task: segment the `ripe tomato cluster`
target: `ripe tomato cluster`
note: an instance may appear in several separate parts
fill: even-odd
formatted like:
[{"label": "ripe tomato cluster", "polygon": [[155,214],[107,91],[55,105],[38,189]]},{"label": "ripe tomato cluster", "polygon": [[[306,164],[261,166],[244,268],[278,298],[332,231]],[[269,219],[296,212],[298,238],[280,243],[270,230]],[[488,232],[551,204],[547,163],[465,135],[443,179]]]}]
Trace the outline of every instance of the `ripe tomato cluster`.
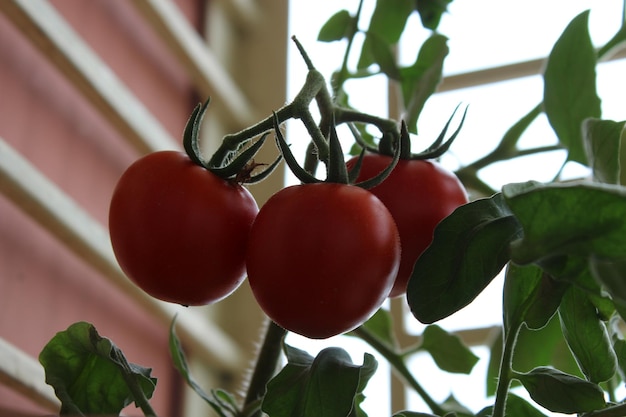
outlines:
[{"label": "ripe tomato cluster", "polygon": [[[344,162],[342,155],[335,159],[340,167],[329,168],[340,178],[358,175],[355,184],[378,184],[369,190],[331,179],[287,187],[275,193],[260,209],[241,181],[249,178],[250,170],[259,165],[250,159],[263,142],[252,144],[245,155],[226,166],[213,167],[197,155],[197,128],[205,108],[197,108],[192,115],[184,139],[186,153],[170,151],[152,153],[133,163],[120,178],[112,196],[109,214],[109,228],[114,253],[122,269],[136,285],[155,298],[184,305],[203,305],[217,302],[235,291],[247,276],[253,293],[262,310],[279,326],[310,338],[326,338],[352,330],[367,320],[388,298],[404,294],[416,259],[430,243],[436,224],[467,199],[463,186],[454,175],[430,160],[400,159],[400,145],[394,157],[372,153]],[[275,119],[276,137],[288,164],[293,162]],[[339,143],[335,136],[330,143]]]},{"label": "ripe tomato cluster", "polygon": [[[400,161],[390,176],[370,192],[352,185],[327,183],[297,185],[280,190],[259,210],[250,193],[241,185],[222,179],[191,161],[184,153],[168,151],[150,154],[133,163],[119,180],[111,201],[109,223],[112,245],[120,265],[130,279],[149,294],[162,300],[187,305],[202,305],[218,301],[232,293],[247,276],[258,303],[271,319],[286,329],[313,338],[325,338],[351,330],[369,318],[389,296],[403,295],[414,261],[430,242],[435,224],[466,200],[465,192],[454,175],[430,161]],[[389,156],[366,155],[359,175],[366,179],[383,169],[389,162]]]}]

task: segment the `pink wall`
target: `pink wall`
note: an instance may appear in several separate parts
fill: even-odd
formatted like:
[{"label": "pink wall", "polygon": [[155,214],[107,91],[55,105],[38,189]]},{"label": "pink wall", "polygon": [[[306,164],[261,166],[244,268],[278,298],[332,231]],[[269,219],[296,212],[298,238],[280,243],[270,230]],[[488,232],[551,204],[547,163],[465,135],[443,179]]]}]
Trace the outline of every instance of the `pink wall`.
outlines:
[{"label": "pink wall", "polygon": [[[35,357],[53,335],[76,321],[86,320],[94,323],[102,335],[109,337],[124,350],[130,361],[151,367],[159,382],[153,405],[161,415],[175,415],[181,386],[171,367],[167,347],[167,330],[133,304],[131,300],[103,279],[96,271],[79,259],[5,197],[0,194],[0,336]],[[5,16],[0,15],[0,136],[101,223],[106,226],[109,199],[116,181],[126,167],[139,156],[60,73],[43,57]],[[67,20],[175,138],[179,138],[190,111],[198,99],[184,71],[127,0],[59,0],[51,2]],[[46,412],[0,385],[0,408],[39,413]],[[200,0],[178,0],[179,5],[197,28],[202,17]]]}]

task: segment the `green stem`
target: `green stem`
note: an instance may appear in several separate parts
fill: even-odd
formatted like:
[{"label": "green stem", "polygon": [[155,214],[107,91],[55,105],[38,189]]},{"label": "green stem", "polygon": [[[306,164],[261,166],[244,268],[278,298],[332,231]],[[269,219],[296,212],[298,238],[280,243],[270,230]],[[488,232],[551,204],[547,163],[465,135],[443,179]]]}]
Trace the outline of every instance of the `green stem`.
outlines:
[{"label": "green stem", "polygon": [[145,417],[157,417],[156,413],[151,406],[137,379],[124,355],[113,352],[116,357],[117,361],[121,364],[123,368],[121,373],[123,378],[133,397],[136,406],[141,409]]},{"label": "green stem", "polygon": [[339,71],[334,79],[332,85],[334,97],[338,95],[343,89],[343,85],[349,76],[348,65],[348,61],[352,47],[355,36],[358,31],[358,23],[362,10],[363,0],[360,0],[359,3],[356,14],[353,20],[353,24],[349,33],[347,45],[344,54],[341,67]]},{"label": "green stem", "polygon": [[439,415],[443,415],[446,413],[423,388],[415,378],[406,365],[402,356],[397,352],[381,341],[367,329],[362,326],[352,332],[366,342],[382,355],[411,388],[413,388],[422,399],[428,406],[433,413]]},{"label": "green stem", "polygon": [[[286,330],[280,327],[270,320],[268,325],[261,349],[257,358],[257,361],[247,390],[243,409],[247,410],[246,415],[251,416],[261,416],[260,401],[265,393],[267,383],[275,375],[281,354],[282,341],[286,334]],[[252,410],[256,404],[258,408],[252,412]]]},{"label": "green stem", "polygon": [[510,385],[512,381],[512,363],[515,344],[521,327],[521,323],[510,328],[504,335],[504,346],[500,366],[494,407],[492,417],[504,417],[505,415],[506,402]]}]

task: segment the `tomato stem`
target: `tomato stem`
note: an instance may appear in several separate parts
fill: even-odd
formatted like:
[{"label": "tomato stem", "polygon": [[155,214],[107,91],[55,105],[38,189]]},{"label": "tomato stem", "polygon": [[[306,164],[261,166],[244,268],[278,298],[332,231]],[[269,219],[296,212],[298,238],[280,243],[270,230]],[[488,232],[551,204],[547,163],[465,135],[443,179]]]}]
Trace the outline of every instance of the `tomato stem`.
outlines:
[{"label": "tomato stem", "polygon": [[383,342],[376,336],[364,327],[360,326],[352,332],[371,346],[382,355],[397,372],[406,382],[410,387],[414,389],[431,410],[435,414],[443,416],[446,412],[437,403],[424,389],[415,378],[408,368],[401,354],[400,354]]},{"label": "tomato stem", "polygon": [[[250,409],[252,405],[257,404],[260,406],[260,400],[264,396],[267,384],[275,374],[282,351],[282,342],[286,334],[286,330],[277,325],[273,321],[269,321],[265,335],[247,391],[244,403],[244,409]],[[248,414],[253,417],[257,417],[261,415],[260,407],[256,412]]]}]

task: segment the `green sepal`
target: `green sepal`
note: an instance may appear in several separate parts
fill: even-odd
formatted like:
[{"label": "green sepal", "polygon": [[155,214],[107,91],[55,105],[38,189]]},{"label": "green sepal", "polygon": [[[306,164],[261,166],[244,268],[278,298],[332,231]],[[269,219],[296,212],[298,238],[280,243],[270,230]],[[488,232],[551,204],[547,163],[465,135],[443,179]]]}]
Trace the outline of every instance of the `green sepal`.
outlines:
[{"label": "green sepal", "polygon": [[323,181],[320,180],[300,166],[285,140],[280,129],[280,124],[275,111],[274,114],[274,127],[277,144],[285,161],[285,162],[291,171],[303,184],[318,183]]},{"label": "green sepal", "polygon": [[[251,162],[253,157],[257,154],[260,149],[269,135],[269,131],[261,136],[262,137],[237,155],[234,159],[224,166],[216,167],[209,167],[208,169],[214,174],[224,179],[229,180],[236,179],[244,168]],[[244,177],[243,182],[247,182]]]},{"label": "green sepal", "polygon": [[[354,185],[358,186],[365,189],[370,189],[378,185],[384,181],[389,175],[396,166],[400,159],[403,147],[400,140],[398,143],[395,147],[393,156],[391,161],[384,170],[379,173],[375,176],[371,178],[355,184]],[[401,134],[408,134],[406,131],[406,125],[402,122],[401,130]]]},{"label": "green sepal", "polygon": [[202,158],[199,146],[199,131],[201,122],[210,102],[210,97],[204,103],[196,105],[185,126],[183,137],[183,146],[185,151],[188,156],[194,163],[207,169],[209,169],[209,163]]}]

